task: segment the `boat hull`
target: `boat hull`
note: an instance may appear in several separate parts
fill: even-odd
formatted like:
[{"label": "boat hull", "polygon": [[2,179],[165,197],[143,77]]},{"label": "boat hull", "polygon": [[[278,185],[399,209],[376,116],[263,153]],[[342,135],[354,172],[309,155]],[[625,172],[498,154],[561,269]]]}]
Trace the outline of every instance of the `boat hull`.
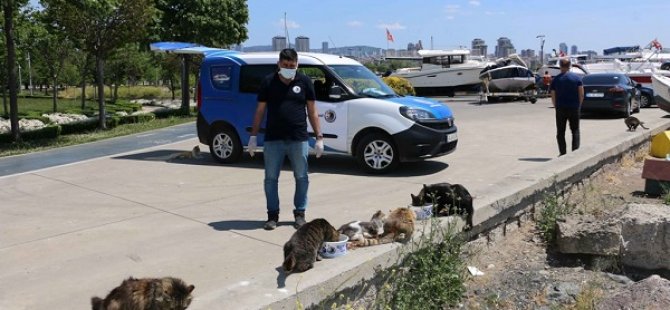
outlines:
[{"label": "boat hull", "polygon": [[670,78],[662,76],[656,75],[652,75],[651,80],[653,86],[656,105],[661,109],[669,113],[670,113]]},{"label": "boat hull", "polygon": [[397,72],[391,75],[407,79],[411,83],[418,95],[433,94],[437,94],[441,93],[446,94],[460,90],[467,91],[477,87],[481,83],[479,79],[479,73],[482,68],[478,67],[473,67],[469,68],[451,68],[431,70],[404,72]]}]

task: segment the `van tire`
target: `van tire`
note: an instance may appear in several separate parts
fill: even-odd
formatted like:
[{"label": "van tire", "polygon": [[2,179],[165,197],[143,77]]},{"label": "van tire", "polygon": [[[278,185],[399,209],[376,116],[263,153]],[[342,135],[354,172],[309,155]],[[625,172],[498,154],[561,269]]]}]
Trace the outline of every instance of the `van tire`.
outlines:
[{"label": "van tire", "polygon": [[360,166],[367,172],[373,174],[385,174],[395,169],[399,162],[399,154],[397,148],[390,137],[382,133],[376,132],[365,135],[358,144],[356,150],[356,159]]},{"label": "van tire", "polygon": [[211,156],[218,162],[226,164],[234,163],[238,161],[242,153],[242,148],[240,140],[236,132],[228,127],[218,127],[210,135],[209,147]]}]

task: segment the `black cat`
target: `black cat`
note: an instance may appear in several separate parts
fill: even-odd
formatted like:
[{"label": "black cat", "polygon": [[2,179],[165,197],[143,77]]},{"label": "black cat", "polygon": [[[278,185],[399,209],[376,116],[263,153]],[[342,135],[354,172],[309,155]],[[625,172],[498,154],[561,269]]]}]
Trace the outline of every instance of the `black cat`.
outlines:
[{"label": "black cat", "polygon": [[465,215],[468,228],[472,228],[473,204],[473,199],[470,193],[462,184],[439,183],[427,185],[425,183],[418,195],[411,194],[412,202],[412,206],[422,206],[430,203],[434,203],[434,214],[438,216],[458,215],[463,216]]}]

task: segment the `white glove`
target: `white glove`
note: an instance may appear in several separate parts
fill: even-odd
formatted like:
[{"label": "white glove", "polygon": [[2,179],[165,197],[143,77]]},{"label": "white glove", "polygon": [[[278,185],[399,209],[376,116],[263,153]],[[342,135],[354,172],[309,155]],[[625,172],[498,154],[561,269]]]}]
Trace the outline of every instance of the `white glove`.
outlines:
[{"label": "white glove", "polygon": [[324,145],[323,138],[319,139],[317,139],[315,145],[316,157],[319,158],[320,158],[324,151]]},{"label": "white glove", "polygon": [[257,137],[255,136],[250,136],[248,144],[248,151],[251,157],[255,156],[254,155],[254,153],[257,147]]}]

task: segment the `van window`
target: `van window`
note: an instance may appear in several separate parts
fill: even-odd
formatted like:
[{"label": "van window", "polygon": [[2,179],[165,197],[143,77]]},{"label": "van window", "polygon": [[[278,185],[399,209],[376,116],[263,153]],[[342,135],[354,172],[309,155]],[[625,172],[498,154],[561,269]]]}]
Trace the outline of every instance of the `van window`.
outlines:
[{"label": "van window", "polygon": [[247,65],[241,66],[240,75],[240,82],[239,91],[243,93],[257,93],[259,89],[261,83],[264,78],[269,75],[277,71],[277,66],[273,64],[274,65]]},{"label": "van window", "polygon": [[225,90],[231,90],[231,78],[232,66],[213,66],[210,70],[211,81],[213,85],[216,89]]}]

